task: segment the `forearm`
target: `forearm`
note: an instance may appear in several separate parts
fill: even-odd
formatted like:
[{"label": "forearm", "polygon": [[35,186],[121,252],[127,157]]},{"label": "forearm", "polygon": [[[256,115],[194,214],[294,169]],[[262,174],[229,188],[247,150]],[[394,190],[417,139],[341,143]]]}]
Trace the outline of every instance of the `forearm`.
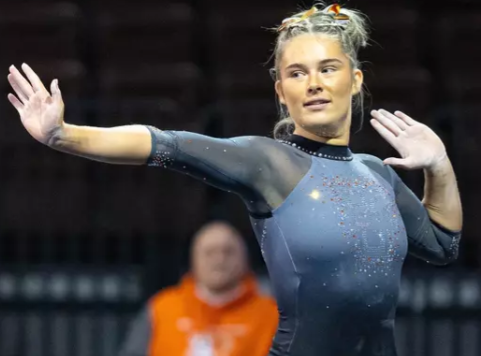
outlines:
[{"label": "forearm", "polygon": [[115,164],[138,165],[145,164],[151,152],[151,136],[149,130],[145,127],[141,125],[122,126],[110,128],[102,128],[64,124],[61,130],[54,134],[49,143],[50,147],[56,150],[67,153],[106,163]]},{"label": "forearm", "polygon": [[462,219],[462,209],[460,197],[455,174],[452,166],[450,160],[446,157],[443,161],[429,169],[424,170],[425,183],[424,186],[424,196],[423,203],[431,219],[443,227],[450,230],[455,231],[461,230],[463,222]]}]

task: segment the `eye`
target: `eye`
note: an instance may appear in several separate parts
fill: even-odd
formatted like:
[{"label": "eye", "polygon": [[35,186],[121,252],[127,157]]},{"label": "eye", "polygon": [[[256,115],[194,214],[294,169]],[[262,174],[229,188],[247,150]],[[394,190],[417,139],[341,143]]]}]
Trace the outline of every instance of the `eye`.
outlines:
[{"label": "eye", "polygon": [[291,73],[290,72],[290,77],[293,78],[299,78],[303,76],[305,74],[301,71],[295,71]]},{"label": "eye", "polygon": [[331,73],[336,71],[338,69],[335,67],[325,67],[327,68],[323,68],[321,72],[324,73]]}]

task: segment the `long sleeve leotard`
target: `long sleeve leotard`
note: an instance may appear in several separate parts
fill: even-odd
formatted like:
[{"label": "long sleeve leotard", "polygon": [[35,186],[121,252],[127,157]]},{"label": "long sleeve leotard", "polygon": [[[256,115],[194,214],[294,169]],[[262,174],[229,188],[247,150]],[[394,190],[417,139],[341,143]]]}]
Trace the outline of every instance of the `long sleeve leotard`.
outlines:
[{"label": "long sleeve leotard", "polygon": [[283,141],[262,137],[244,137],[220,139],[188,132],[162,131],[150,127],[152,138],[152,152],[147,164],[151,166],[160,166],[190,175],[218,188],[238,195],[245,203],[266,264],[279,311],[279,326],[270,352],[271,356],[396,356],[393,328],[402,266],[407,252],[434,264],[445,264],[457,258],[460,233],[446,230],[431,221],[426,210],[420,201],[391,168],[374,156],[352,153],[348,147],[327,145],[293,135]]}]

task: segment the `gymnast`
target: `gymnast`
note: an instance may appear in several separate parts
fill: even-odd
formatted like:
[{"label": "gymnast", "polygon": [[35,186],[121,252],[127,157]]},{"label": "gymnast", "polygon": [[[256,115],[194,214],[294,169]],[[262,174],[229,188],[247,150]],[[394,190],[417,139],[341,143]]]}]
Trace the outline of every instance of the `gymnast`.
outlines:
[{"label": "gymnast", "polygon": [[[57,80],[53,80],[49,93],[34,71],[26,64],[22,64],[23,74],[11,65],[8,79],[16,95],[9,94],[8,99],[17,110],[24,127],[34,139],[56,150],[98,161],[113,164],[154,166],[177,171],[239,196],[244,202],[266,264],[279,311],[279,325],[269,356],[395,356],[394,321],[403,263],[408,253],[433,264],[448,264],[457,258],[462,226],[462,210],[455,174],[443,143],[430,128],[401,112],[372,110],[370,124],[400,155],[383,160],[370,155],[353,153],[349,147],[352,114],[362,99],[363,77],[357,53],[369,41],[365,16],[359,11],[321,4],[285,19],[278,28],[273,74],[282,117],[274,129],[274,138],[251,136],[216,138],[191,132],[165,131],[144,124],[106,128],[78,126],[64,122],[64,105]],[[411,170],[422,169],[425,177],[424,196],[421,202],[398,176],[392,167]]]}]

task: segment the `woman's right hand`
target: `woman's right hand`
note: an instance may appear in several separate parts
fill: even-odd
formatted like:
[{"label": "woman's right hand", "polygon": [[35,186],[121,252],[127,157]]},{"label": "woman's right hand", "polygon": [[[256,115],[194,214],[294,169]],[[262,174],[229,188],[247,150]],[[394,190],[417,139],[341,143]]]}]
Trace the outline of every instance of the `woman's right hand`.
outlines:
[{"label": "woman's right hand", "polygon": [[49,93],[38,76],[27,64],[23,64],[22,68],[28,80],[22,75],[19,70],[12,65],[9,70],[8,80],[17,95],[9,94],[8,99],[18,112],[23,125],[30,135],[40,142],[47,145],[51,144],[56,135],[60,135],[63,127],[64,105],[58,83],[56,79],[51,82],[51,93]]}]

